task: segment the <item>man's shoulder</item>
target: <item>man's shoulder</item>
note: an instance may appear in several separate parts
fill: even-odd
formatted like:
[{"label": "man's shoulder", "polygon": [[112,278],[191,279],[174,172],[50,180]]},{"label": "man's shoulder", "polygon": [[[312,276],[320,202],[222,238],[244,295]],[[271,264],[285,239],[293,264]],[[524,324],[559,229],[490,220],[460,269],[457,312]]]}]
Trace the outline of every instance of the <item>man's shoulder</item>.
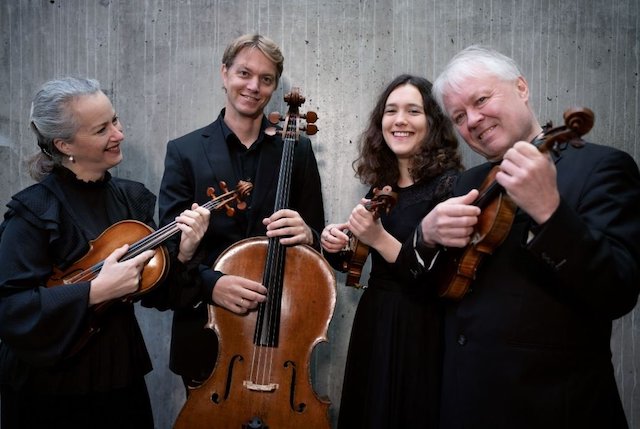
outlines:
[{"label": "man's shoulder", "polygon": [[310,138],[305,135],[300,135],[296,143],[296,150],[299,152],[305,152],[303,153],[311,152],[313,151],[312,144]]},{"label": "man's shoulder", "polygon": [[610,162],[619,163],[620,165],[627,164],[633,165],[635,162],[630,154],[616,147],[593,143],[589,142],[585,142],[583,146],[573,146],[569,144],[565,149],[561,151],[561,157],[565,157],[573,162],[592,164],[597,164]]},{"label": "man's shoulder", "polygon": [[219,120],[217,120],[205,126],[192,131],[171,140],[170,139],[170,143],[185,144],[191,142],[199,141],[204,138],[208,138],[212,136],[217,127],[219,127]]}]

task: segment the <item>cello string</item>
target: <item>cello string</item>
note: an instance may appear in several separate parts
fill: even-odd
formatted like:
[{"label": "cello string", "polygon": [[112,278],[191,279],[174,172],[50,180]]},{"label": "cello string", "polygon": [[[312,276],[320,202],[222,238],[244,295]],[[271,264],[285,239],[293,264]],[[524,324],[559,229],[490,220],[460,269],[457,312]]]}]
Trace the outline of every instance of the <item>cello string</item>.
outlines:
[{"label": "cello string", "polygon": [[[286,248],[280,244],[279,239],[275,241],[274,250],[274,272],[271,273],[272,279],[271,285],[274,297],[270,306],[268,341],[272,346],[268,352],[268,376],[271,377],[273,369],[273,364],[275,352],[275,348],[279,347],[279,334],[282,308],[283,289],[284,263]],[[291,186],[291,179],[294,153],[297,129],[297,115],[289,115],[289,120],[286,128],[287,133],[284,139],[284,143],[279,182],[279,190],[280,190],[277,209],[288,208],[289,193]]]},{"label": "cello string", "polygon": [[[260,327],[258,348],[260,347],[258,375],[262,384],[267,384],[272,376],[274,357],[278,339],[277,334],[279,329],[282,294],[283,248],[278,239],[269,239],[269,245],[267,259],[265,267],[265,285],[268,290],[268,298],[262,315],[263,319]],[[295,125],[295,119],[288,116],[286,120],[282,159],[281,163],[275,207],[275,211],[286,207],[288,198],[294,142],[290,138],[290,131]]]}]

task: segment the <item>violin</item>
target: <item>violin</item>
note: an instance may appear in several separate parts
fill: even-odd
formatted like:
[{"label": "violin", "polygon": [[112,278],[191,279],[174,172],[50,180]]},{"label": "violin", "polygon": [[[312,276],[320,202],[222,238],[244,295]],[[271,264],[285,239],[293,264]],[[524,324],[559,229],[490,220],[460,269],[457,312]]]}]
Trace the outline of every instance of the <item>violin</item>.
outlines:
[{"label": "violin", "polygon": [[[517,208],[515,204],[495,179],[500,166],[495,166],[491,170],[479,188],[479,195],[473,204],[482,210],[474,230],[471,241],[464,249],[447,249],[447,260],[439,282],[439,296],[456,300],[460,300],[465,296],[476,276],[477,271],[484,257],[492,254],[503,242],[511,229]],[[550,150],[557,154],[568,144],[580,149],[585,144],[581,137],[590,131],[594,122],[594,114],[589,108],[573,108],[565,111],[563,117],[566,124],[553,128],[551,121],[543,127],[543,133],[531,142],[539,151],[544,152]]]},{"label": "violin", "polygon": [[[363,266],[369,254],[369,246],[359,241],[348,229],[346,233],[349,237],[349,241],[345,247],[341,252],[343,262],[341,270],[347,273],[345,285],[359,289],[365,287],[360,282]],[[375,187],[373,191],[374,196],[363,206],[373,214],[374,219],[378,219],[384,213],[388,214],[396,203],[397,199],[397,193],[392,191],[391,186],[387,185],[380,189]]]},{"label": "violin", "polygon": [[[330,429],[328,410],[330,402],[316,394],[311,383],[309,360],[316,344],[326,341],[326,334],[336,301],[335,275],[326,260],[314,249],[308,245],[282,246],[279,238],[251,237],[233,244],[222,253],[214,264],[214,270],[260,282],[267,288],[267,299],[254,310],[240,316],[220,306],[208,305],[209,318],[206,327],[215,331],[220,345],[214,371],[203,384],[190,390],[188,397],[175,422],[174,429],[237,428],[270,428],[275,429],[298,428]],[[295,88],[284,97],[289,107],[282,132],[283,148],[274,212],[287,207],[292,176],[294,153],[300,130],[316,132],[317,128],[308,124],[305,128],[300,125],[300,118],[315,121],[317,117],[312,111],[302,116],[297,109],[305,100]],[[271,122],[279,120],[280,114],[269,114]]]},{"label": "violin", "polygon": [[[129,302],[148,292],[165,278],[168,272],[168,252],[162,244],[180,231],[176,220],[155,231],[150,227],[142,222],[135,220],[124,220],[114,224],[101,233],[96,239],[91,241],[89,251],[81,258],[64,271],[54,266],[52,274],[47,282],[47,287],[54,287],[67,284],[90,281],[96,278],[103,267],[105,259],[116,249],[126,244],[130,245],[127,252],[119,261],[125,261],[133,258],[147,250],[159,248],[143,269],[138,290],[117,300]],[[240,181],[235,190],[229,191],[225,182],[219,184],[223,192],[220,196],[216,196],[214,188],[208,188],[207,193],[211,199],[201,206],[211,211],[225,209],[228,216],[234,216],[236,208],[242,211],[247,207],[244,198],[249,195],[253,187],[251,183],[244,181]],[[91,315],[85,329],[71,348],[68,357],[76,354],[100,329],[99,317],[115,300],[110,300],[91,306]],[[235,207],[230,205],[235,202]]]}]

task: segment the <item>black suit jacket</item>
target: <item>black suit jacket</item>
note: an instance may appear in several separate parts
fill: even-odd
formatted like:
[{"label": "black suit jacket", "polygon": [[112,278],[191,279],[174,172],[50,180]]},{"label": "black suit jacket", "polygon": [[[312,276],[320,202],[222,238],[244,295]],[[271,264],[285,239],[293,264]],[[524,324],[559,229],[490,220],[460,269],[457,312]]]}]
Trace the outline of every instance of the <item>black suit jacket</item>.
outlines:
[{"label": "black suit jacket", "polygon": [[[556,160],[558,185],[561,196],[561,206],[543,226],[534,225],[528,215],[518,210],[512,228],[505,242],[481,263],[470,291],[460,302],[451,302],[448,306],[445,321],[445,349],[443,375],[441,428],[627,428],[614,376],[610,349],[611,321],[634,309],[640,286],[640,176],[635,161],[622,151],[588,143],[583,149],[567,148]],[[480,185],[492,165],[484,164],[462,174],[453,192],[459,196]],[[404,245],[402,259],[417,276],[423,268],[417,264],[411,246]]]},{"label": "black suit jacket", "polygon": [[[186,267],[183,279],[175,279],[175,287],[163,297],[164,304],[158,304],[157,296],[150,299],[155,306],[174,308],[170,366],[174,372],[192,379],[203,380],[209,375],[215,362],[217,351],[217,340],[213,331],[204,328],[207,318],[207,304],[211,302],[211,293],[215,283],[221,274],[210,269],[217,258],[226,248],[244,238],[265,235],[266,229],[262,223],[263,218],[273,215],[283,144],[281,136],[272,137],[262,134],[261,149],[256,178],[246,211],[233,217],[227,216],[224,210],[211,213],[210,225],[194,261],[199,263],[197,277],[186,273],[193,273],[193,267]],[[224,138],[222,124],[224,110],[216,121],[207,126],[168,143],[165,160],[165,168],[159,195],[159,217],[161,226],[173,221],[177,215],[190,206],[193,201],[201,204],[208,200],[207,189],[214,186],[217,196],[221,193],[219,182],[225,181],[230,190],[234,188],[240,179],[234,170],[227,143]],[[321,191],[321,184],[317,164],[309,139],[302,136],[296,144],[289,207],[299,212],[305,221],[314,231],[315,244],[319,243],[318,233],[324,226],[324,212]],[[171,242],[171,251],[176,253],[178,240]],[[269,123],[263,117],[263,131]]]}]

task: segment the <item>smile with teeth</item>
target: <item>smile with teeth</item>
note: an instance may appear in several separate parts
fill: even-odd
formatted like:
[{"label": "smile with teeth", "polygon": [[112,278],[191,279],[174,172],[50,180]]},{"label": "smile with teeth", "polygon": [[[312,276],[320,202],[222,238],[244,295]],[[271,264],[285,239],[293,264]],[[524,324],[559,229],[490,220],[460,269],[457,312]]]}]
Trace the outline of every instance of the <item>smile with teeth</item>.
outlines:
[{"label": "smile with teeth", "polygon": [[395,137],[408,137],[410,134],[410,132],[406,131],[395,131],[392,133],[394,136]]},{"label": "smile with teeth", "polygon": [[480,134],[478,136],[478,140],[482,140],[485,135],[485,134],[489,133],[495,129],[495,126],[493,126],[485,130]]}]

